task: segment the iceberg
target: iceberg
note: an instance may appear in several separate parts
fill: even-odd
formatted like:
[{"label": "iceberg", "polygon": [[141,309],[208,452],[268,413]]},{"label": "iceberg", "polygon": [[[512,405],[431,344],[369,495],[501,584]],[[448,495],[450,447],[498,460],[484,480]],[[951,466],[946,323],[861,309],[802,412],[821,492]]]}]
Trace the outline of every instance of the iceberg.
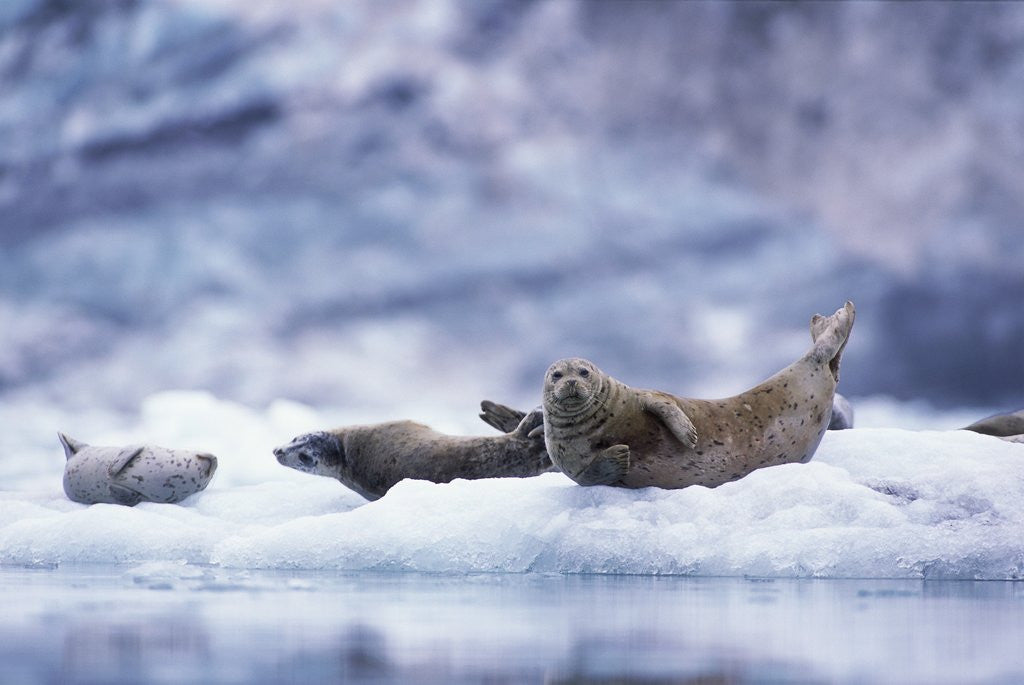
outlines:
[{"label": "iceberg", "polygon": [[481,572],[843,578],[1024,579],[1024,446],[965,431],[865,428],[828,432],[811,463],[770,467],[716,488],[692,487],[678,491],[579,486],[557,472],[526,479],[457,480],[444,485],[406,479],[381,499],[370,503],[331,479],[305,474],[277,465],[270,448],[289,436],[339,420],[327,412],[282,400],[260,412],[201,393],[162,393],[147,400],[135,427],[110,428],[98,438],[126,441],[148,438],[167,444],[202,447],[217,455],[222,465],[209,487],[178,505],[145,503],[132,507],[104,504],[85,506],[68,501],[61,491],[60,445],[39,443],[34,472],[17,471],[10,456],[0,461],[0,473],[8,485],[0,493],[0,564],[32,567],[74,564],[180,564],[229,568],[415,572],[465,574]]}]

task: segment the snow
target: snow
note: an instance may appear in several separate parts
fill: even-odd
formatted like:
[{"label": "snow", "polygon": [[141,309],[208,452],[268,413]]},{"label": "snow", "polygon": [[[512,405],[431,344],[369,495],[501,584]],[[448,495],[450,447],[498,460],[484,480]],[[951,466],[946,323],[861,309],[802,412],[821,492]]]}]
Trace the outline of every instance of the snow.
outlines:
[{"label": "snow", "polygon": [[[459,480],[446,485],[404,480],[380,500],[369,503],[331,479],[299,473],[276,464],[270,449],[305,431],[368,419],[279,400],[259,411],[204,393],[172,392],[149,397],[130,427],[92,415],[96,432],[55,410],[20,433],[18,445],[0,445],[0,564],[38,567],[85,563],[211,565],[229,568],[406,571],[447,573],[530,572],[730,576],[989,579],[1024,578],[1024,446],[964,431],[914,431],[898,428],[863,428],[827,433],[812,462],[767,468],[715,489],[696,487],[676,491],[580,487],[559,473],[528,479]],[[63,458],[55,433],[59,428],[93,444],[117,444],[144,440],[171,447],[205,449],[219,456],[219,468],[210,487],[178,505],[144,503],[132,508],[103,504],[88,506],[68,502],[61,489]],[[487,433],[467,407],[465,424],[449,419],[464,432]],[[49,436],[42,429],[47,422],[57,422]]]}]

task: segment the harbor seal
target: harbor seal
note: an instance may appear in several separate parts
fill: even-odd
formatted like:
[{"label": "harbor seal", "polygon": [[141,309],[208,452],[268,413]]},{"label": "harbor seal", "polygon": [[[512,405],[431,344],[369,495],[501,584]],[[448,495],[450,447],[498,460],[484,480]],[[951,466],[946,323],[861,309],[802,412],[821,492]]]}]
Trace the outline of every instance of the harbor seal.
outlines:
[{"label": "harbor seal", "polygon": [[186,450],[178,450],[148,445],[117,447],[91,446],[58,432],[67,459],[63,479],[63,487],[69,499],[83,504],[108,503],[132,506],[141,502],[176,503],[207,487],[217,468],[217,458],[211,454]]},{"label": "harbor seal", "polygon": [[[495,437],[471,437],[442,434],[424,425],[408,420],[371,425],[351,426],[300,435],[287,444],[273,450],[278,462],[285,466],[305,472],[334,478],[369,500],[381,498],[395,483],[407,478],[446,483],[458,478],[475,479],[499,477],[530,477],[553,469],[542,435],[530,433],[543,425],[542,411],[537,410],[523,416],[511,432]],[[515,411],[492,403],[486,403],[510,412]]]},{"label": "harbor seal", "polygon": [[1024,443],[1024,409],[1013,413],[997,414],[975,422],[963,429],[997,437],[1009,442]]},{"label": "harbor seal", "polygon": [[718,400],[687,399],[659,391],[634,389],[608,376],[590,361],[577,358],[556,361],[546,372],[543,389],[544,434],[551,461],[581,486],[603,484],[631,488],[654,486],[671,489],[697,485],[712,487],[740,478],[761,467],[794,462],[807,462],[813,455],[829,423],[841,357],[856,315],[853,304],[849,302],[830,317],[816,315],[811,319],[812,348],[798,360],[754,388],[736,396]]},{"label": "harbor seal", "polygon": [[853,428],[854,412],[853,408],[849,401],[839,393],[835,393],[832,402],[831,416],[827,430],[841,430]]},{"label": "harbor seal", "polygon": [[[485,422],[503,432],[509,432],[514,429],[527,413],[485,400],[481,404],[480,418]],[[834,394],[828,430],[841,430],[853,428],[854,410],[849,401],[838,393]]]}]

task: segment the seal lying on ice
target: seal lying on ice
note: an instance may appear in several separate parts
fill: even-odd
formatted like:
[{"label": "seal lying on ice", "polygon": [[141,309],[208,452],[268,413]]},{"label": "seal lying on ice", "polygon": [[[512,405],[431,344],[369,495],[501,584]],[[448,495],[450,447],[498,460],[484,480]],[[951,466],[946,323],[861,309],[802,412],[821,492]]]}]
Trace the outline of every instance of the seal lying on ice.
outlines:
[{"label": "seal lying on ice", "polygon": [[816,315],[811,319],[812,348],[797,361],[754,388],[736,396],[719,400],[688,399],[657,391],[634,389],[608,376],[587,360],[577,358],[558,360],[546,371],[543,389],[544,434],[551,461],[579,485],[603,484],[631,488],[651,486],[673,489],[697,484],[712,487],[743,477],[759,467],[810,460],[829,424],[840,362],[855,316],[854,305],[849,302],[830,317]]},{"label": "seal lying on ice", "polygon": [[838,393],[834,393],[831,411],[831,416],[827,430],[841,430],[853,428],[854,412],[852,405],[845,397]]},{"label": "seal lying on ice", "polygon": [[963,429],[975,432],[998,437],[1006,441],[1024,444],[1024,409],[1016,412],[994,415],[973,423]]},{"label": "seal lying on ice", "polygon": [[206,453],[144,445],[121,447],[90,446],[58,432],[67,458],[63,481],[64,490],[69,499],[85,504],[109,503],[133,506],[142,501],[165,503],[176,503],[206,488],[218,466],[216,456]]},{"label": "seal lying on ice", "polygon": [[[445,435],[414,421],[398,421],[372,425],[351,426],[300,435],[286,445],[273,449],[279,463],[304,472],[336,478],[344,485],[370,500],[381,498],[393,485],[406,478],[445,483],[458,478],[469,479],[534,476],[553,469],[541,434],[530,436],[531,432],[542,426],[543,416],[539,409],[524,416],[512,430],[504,435],[492,437],[474,437]],[[515,411],[488,402],[493,411],[500,413]]]},{"label": "seal lying on ice", "polygon": [[[481,404],[480,418],[489,425],[503,432],[511,432],[526,415],[526,412],[484,400]],[[846,398],[838,393],[834,394],[828,430],[843,430],[853,428],[854,409]]]}]

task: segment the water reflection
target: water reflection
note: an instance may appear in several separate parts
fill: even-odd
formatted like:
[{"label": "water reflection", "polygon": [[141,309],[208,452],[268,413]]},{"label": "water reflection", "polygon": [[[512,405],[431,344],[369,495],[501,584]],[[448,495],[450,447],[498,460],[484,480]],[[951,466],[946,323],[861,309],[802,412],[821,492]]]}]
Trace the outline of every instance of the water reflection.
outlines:
[{"label": "water reflection", "polygon": [[460,577],[400,574],[256,573],[180,567],[126,571],[121,569],[0,570],[0,598],[5,614],[0,626],[0,683],[405,683],[757,683],[860,682],[1009,683],[1024,680],[1024,660],[1018,648],[1024,635],[1024,584],[1008,582],[833,581],[507,575]]},{"label": "water reflection", "polygon": [[145,618],[125,620],[116,617],[111,622],[102,616],[76,618],[65,628],[60,661],[60,683],[90,682],[119,683],[160,682],[179,679],[201,678],[211,658],[209,635],[202,624],[186,615],[174,613]]}]

